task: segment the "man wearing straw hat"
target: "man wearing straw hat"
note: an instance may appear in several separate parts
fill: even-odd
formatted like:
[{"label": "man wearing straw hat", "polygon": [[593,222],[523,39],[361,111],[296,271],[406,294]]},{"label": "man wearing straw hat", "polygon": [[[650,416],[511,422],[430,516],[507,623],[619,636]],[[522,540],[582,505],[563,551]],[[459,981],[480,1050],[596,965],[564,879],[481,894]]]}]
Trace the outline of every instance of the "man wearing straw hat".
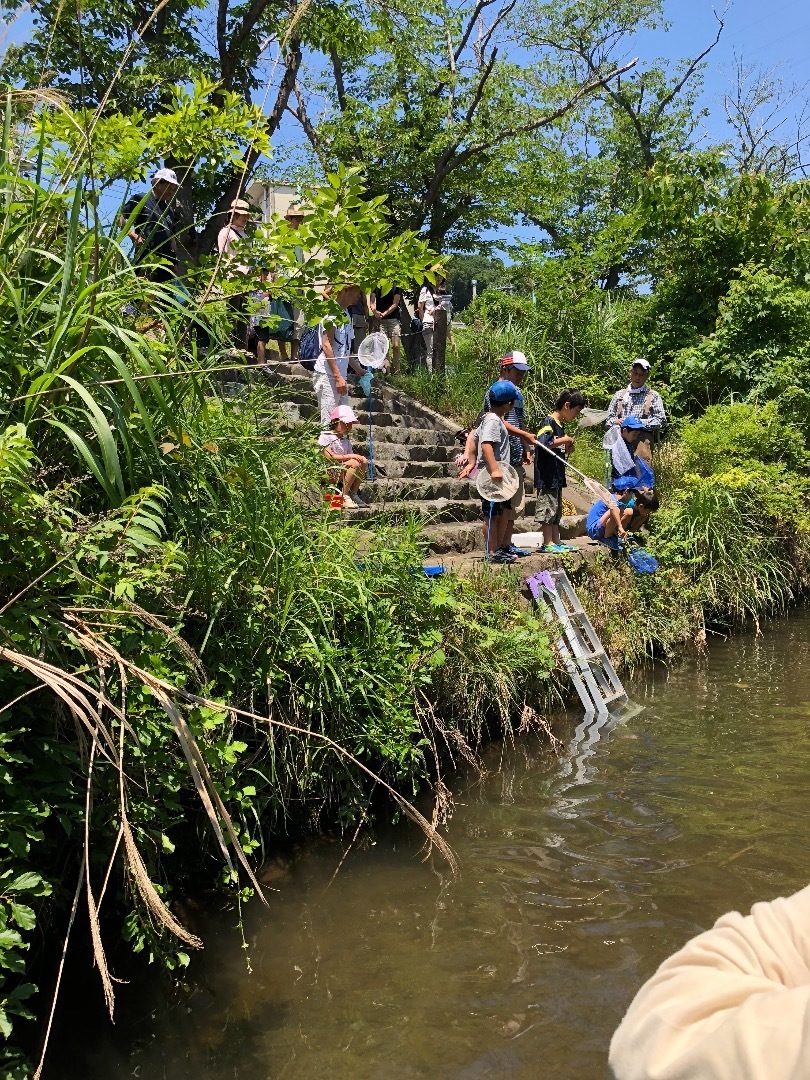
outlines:
[{"label": "man wearing straw hat", "polygon": [[[217,250],[227,278],[231,279],[238,275],[245,277],[250,274],[250,267],[244,260],[240,261],[237,249],[244,237],[251,210],[250,204],[245,199],[234,199],[230,205],[230,211],[227,222],[219,231],[217,239]],[[244,317],[247,298],[244,293],[236,293],[228,296],[228,305],[237,316],[233,329],[234,344],[241,349],[246,349],[248,342],[248,322]]]}]

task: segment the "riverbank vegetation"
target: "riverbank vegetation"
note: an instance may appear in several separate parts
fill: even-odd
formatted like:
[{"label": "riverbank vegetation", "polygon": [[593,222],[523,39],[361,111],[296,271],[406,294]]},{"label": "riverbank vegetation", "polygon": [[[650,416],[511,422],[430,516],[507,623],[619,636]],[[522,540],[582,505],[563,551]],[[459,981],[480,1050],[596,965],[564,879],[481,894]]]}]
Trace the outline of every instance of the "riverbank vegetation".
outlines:
[{"label": "riverbank vegetation", "polygon": [[[658,458],[664,504],[651,542],[664,567],[653,581],[634,578],[615,560],[599,563],[584,591],[612,652],[630,663],[718,626],[773,612],[805,587],[810,563],[805,472],[810,422],[807,196],[792,147],[744,141],[707,151],[694,145],[702,54],[676,70],[622,59],[633,33],[661,22],[660,3],[501,3],[479,33],[480,4],[389,9],[307,1],[297,5],[219,3],[210,43],[202,40],[211,9],[182,1],[143,13],[124,4],[38,3],[28,41],[9,45],[1,69],[8,86],[0,158],[0,543],[0,1033],[0,1076],[25,1077],[43,1053],[62,943],[83,919],[110,1010],[115,986],[104,953],[114,934],[170,971],[184,967],[200,941],[177,921],[175,900],[191,882],[218,880],[238,903],[274,836],[336,822],[354,829],[382,790],[394,812],[416,814],[407,800],[429,783],[438,794],[433,820],[418,819],[434,847],[449,798],[441,768],[472,753],[483,736],[533,718],[525,706],[545,699],[554,661],[545,625],[515,603],[511,576],[426,580],[415,523],[340,530],[323,509],[312,432],[292,428],[259,377],[238,397],[227,396],[220,369],[239,365],[229,353],[234,281],[216,270],[212,253],[224,213],[251,179],[293,175],[309,194],[299,232],[278,219],[244,245],[251,262],[275,267],[274,294],[316,317],[333,310],[317,283],[355,281],[365,288],[434,279],[438,252],[475,249],[482,230],[524,220],[543,230],[542,243],[512,247],[506,282],[489,260],[491,290],[470,305],[446,376],[408,375],[405,386],[445,413],[470,422],[506,347],[521,347],[533,360],[528,412],[536,419],[564,384],[582,387],[597,407],[624,381],[628,356],[648,354],[674,420]],[[116,214],[126,197],[161,162],[178,171],[182,279],[166,287],[134,274]],[[586,434],[576,450],[581,464],[599,469],[599,449]]]}]

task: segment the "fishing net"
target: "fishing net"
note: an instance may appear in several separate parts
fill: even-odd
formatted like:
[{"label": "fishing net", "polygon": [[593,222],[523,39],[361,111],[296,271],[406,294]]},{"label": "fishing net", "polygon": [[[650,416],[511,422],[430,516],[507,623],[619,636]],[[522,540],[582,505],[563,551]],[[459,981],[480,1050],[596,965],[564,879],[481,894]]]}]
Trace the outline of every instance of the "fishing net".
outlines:
[{"label": "fishing net", "polygon": [[475,481],[477,490],[482,499],[489,501],[500,502],[508,500],[517,493],[520,482],[517,472],[511,465],[504,463],[499,463],[504,478],[500,481],[493,481],[489,472],[485,467],[480,468]]},{"label": "fishing net", "polygon": [[388,356],[389,340],[384,332],[380,331],[366,336],[361,343],[358,349],[358,358],[361,364],[369,368],[377,370],[384,367]]},{"label": "fishing net", "polygon": [[652,574],[658,569],[659,565],[658,560],[650,553],[642,549],[634,549],[628,553],[628,561],[633,570],[637,573],[642,574]]}]

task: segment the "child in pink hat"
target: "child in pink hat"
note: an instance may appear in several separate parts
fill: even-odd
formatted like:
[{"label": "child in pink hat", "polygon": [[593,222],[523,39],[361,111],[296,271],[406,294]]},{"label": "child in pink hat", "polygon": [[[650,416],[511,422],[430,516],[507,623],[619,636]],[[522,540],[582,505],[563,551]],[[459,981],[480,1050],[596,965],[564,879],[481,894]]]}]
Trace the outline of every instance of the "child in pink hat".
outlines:
[{"label": "child in pink hat", "polygon": [[368,470],[368,460],[354,451],[349,437],[353,424],[358,421],[356,415],[349,405],[340,405],[332,409],[330,416],[330,430],[320,434],[318,442],[330,467],[328,471],[329,482],[342,492],[344,509],[353,509],[367,505],[357,493]]}]

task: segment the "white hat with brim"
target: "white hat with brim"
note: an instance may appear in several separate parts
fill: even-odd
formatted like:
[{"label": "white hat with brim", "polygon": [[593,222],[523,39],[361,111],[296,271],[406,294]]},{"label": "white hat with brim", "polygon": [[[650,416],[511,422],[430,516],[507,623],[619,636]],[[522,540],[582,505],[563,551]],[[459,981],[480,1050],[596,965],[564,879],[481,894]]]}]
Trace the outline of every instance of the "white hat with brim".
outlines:
[{"label": "white hat with brim", "polygon": [[510,500],[517,492],[520,485],[518,473],[509,463],[498,463],[503,477],[502,481],[494,481],[486,468],[479,469],[476,480],[476,488],[481,498],[488,501],[499,502]]},{"label": "white hat with brim", "polygon": [[174,170],[165,167],[157,170],[152,177],[152,182],[154,183],[162,181],[169,183],[175,186],[179,186],[179,181]]},{"label": "white hat with brim", "polygon": [[648,360],[641,358],[637,358],[632,362],[631,367],[639,366],[646,371],[649,371],[651,366]]},{"label": "white hat with brim", "polygon": [[248,214],[251,212],[251,205],[246,200],[236,199],[230,203],[230,209],[233,213]]}]

